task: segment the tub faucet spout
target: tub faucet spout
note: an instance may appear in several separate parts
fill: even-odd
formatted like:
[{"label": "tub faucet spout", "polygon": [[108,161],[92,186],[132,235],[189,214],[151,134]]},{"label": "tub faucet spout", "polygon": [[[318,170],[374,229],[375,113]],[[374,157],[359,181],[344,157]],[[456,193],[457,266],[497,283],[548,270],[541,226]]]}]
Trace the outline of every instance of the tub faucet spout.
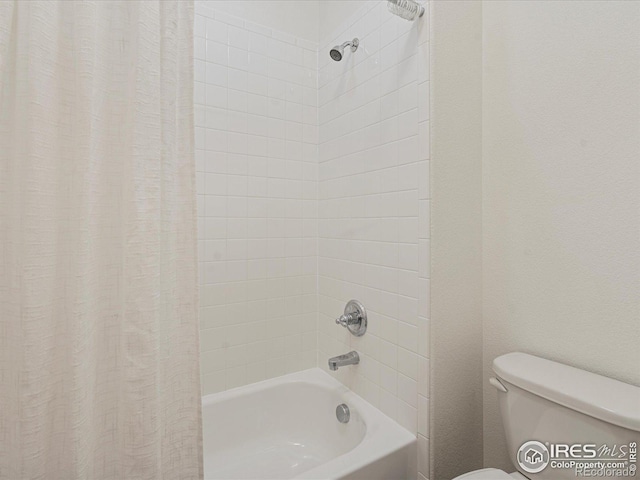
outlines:
[{"label": "tub faucet spout", "polygon": [[336,371],[339,367],[349,365],[355,365],[359,363],[359,354],[355,351],[348,352],[349,353],[330,358],[328,361],[329,369],[332,371]]}]

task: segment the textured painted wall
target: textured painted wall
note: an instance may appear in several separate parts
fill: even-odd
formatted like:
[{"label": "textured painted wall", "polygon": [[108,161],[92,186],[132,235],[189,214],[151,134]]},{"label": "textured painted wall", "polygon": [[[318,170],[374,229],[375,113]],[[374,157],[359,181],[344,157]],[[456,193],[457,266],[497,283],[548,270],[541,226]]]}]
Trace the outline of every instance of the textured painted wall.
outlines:
[{"label": "textured painted wall", "polygon": [[484,386],[484,413],[485,465],[509,469],[494,389],[487,384],[492,358],[510,351],[523,351],[640,385],[640,160],[640,2],[612,2],[570,1],[506,2],[484,2],[483,149]]},{"label": "textured painted wall", "polygon": [[431,60],[432,106],[432,145],[431,302],[432,306],[431,325],[431,437],[432,479],[448,479],[482,466],[482,400],[481,235],[482,229],[481,164],[481,87],[482,65],[481,36],[482,4],[476,1],[436,1],[431,2],[432,54]]}]

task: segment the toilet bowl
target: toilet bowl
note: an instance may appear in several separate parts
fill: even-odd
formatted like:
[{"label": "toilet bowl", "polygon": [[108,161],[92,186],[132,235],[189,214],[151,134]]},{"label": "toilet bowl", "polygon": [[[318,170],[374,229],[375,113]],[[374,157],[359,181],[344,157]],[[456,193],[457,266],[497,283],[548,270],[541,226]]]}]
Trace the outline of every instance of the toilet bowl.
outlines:
[{"label": "toilet bowl", "polygon": [[[452,480],[574,480],[579,476],[605,478],[611,476],[603,473],[576,475],[575,465],[567,466],[570,462],[586,464],[598,451],[598,457],[602,457],[600,448],[617,446],[619,456],[611,456],[610,462],[625,464],[635,470],[638,446],[640,442],[640,388],[606,377],[531,355],[516,352],[497,357],[493,363],[494,377],[489,381],[498,391],[498,402],[510,458],[517,471],[512,473],[490,468],[468,472]],[[621,455],[621,445],[626,453]]]}]

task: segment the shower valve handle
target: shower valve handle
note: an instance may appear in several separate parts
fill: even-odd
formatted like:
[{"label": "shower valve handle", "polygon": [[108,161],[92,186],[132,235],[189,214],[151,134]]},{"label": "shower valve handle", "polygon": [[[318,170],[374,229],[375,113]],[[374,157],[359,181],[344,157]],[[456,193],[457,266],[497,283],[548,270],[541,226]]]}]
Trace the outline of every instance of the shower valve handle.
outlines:
[{"label": "shower valve handle", "polygon": [[347,327],[354,324],[359,323],[360,319],[359,315],[352,313],[348,313],[350,314],[344,314],[337,318],[335,321],[336,324],[341,325],[346,328]]},{"label": "shower valve handle", "polygon": [[350,300],[347,304],[344,310],[344,314],[339,317],[335,320],[335,323],[348,329],[354,336],[362,336],[366,332],[367,326],[367,314],[364,306],[358,300]]}]

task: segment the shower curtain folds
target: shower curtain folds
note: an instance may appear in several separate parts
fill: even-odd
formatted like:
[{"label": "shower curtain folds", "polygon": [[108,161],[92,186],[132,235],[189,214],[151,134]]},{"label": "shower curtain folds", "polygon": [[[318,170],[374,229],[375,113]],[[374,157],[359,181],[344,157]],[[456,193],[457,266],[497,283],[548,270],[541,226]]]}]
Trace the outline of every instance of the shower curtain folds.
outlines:
[{"label": "shower curtain folds", "polygon": [[200,400],[197,309],[195,181],[193,154],[192,46],[193,2],[172,0],[117,1],[0,1],[0,479],[196,479],[202,477]]}]

